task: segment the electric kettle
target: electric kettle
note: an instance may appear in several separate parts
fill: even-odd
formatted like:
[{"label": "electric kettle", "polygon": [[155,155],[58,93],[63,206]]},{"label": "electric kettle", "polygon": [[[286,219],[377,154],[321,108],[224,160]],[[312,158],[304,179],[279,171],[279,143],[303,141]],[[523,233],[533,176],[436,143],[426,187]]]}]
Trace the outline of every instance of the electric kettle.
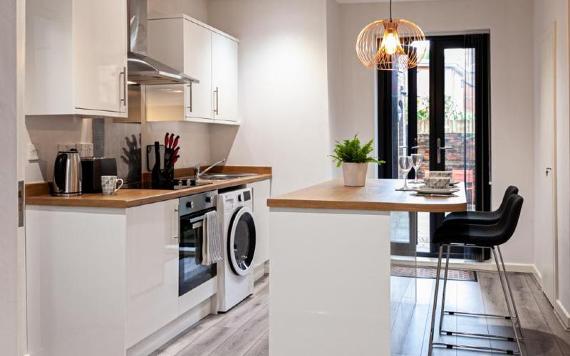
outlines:
[{"label": "electric kettle", "polygon": [[82,187],[82,169],[80,156],[76,149],[72,149],[69,151],[59,151],[55,160],[54,168],[53,195],[58,196],[76,196],[81,195]]}]

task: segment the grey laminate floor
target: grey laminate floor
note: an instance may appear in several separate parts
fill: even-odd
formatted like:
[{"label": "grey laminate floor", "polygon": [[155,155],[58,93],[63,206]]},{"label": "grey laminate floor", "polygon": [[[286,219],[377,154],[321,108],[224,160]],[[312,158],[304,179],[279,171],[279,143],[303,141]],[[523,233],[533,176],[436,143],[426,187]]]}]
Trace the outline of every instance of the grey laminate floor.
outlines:
[{"label": "grey laminate floor", "polygon": [[[219,356],[268,356],[268,323],[269,279],[265,278],[256,284],[255,295],[242,303],[228,313],[208,317],[159,350],[154,354],[168,356],[214,355]],[[533,276],[514,272],[510,276],[522,323],[525,340],[526,356],[570,356],[570,332],[564,330],[556,318],[552,308],[540,290]],[[412,283],[410,279],[393,277],[393,297],[399,300],[405,295],[407,289],[416,287],[417,295],[417,303],[414,308],[405,303],[392,303],[392,355],[419,356],[427,355],[427,345],[434,279],[419,279]],[[489,272],[478,272],[479,282],[449,281],[448,288],[447,306],[451,309],[491,313],[507,313],[497,274]],[[512,331],[503,320],[448,316],[444,322],[444,328],[475,332],[486,332],[490,331],[512,336]],[[502,347],[514,347],[510,343],[495,341],[483,341],[475,339],[444,337],[456,343]],[[439,349],[433,354],[458,356],[471,355],[489,355],[475,352]]]}]

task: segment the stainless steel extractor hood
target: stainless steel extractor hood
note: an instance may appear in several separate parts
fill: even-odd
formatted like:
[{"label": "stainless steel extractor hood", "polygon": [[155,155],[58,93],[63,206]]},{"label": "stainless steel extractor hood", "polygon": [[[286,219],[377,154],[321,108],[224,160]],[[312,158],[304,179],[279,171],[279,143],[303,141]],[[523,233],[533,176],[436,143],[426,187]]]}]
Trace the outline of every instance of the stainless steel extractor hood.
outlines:
[{"label": "stainless steel extractor hood", "polygon": [[149,85],[198,83],[199,81],[171,67],[149,57],[147,53],[147,0],[128,0],[128,11],[130,31],[129,40],[128,67],[128,80],[132,83]]}]

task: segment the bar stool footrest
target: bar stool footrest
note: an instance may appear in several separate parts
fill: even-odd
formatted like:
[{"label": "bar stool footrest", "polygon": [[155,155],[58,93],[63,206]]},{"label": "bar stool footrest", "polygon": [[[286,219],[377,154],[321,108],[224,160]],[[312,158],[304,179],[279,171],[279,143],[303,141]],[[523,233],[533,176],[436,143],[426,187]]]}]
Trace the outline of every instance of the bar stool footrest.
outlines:
[{"label": "bar stool footrest", "polygon": [[491,334],[475,333],[457,331],[445,330],[441,330],[441,335],[452,336],[457,336],[475,338],[481,338],[488,339],[505,341],[512,342],[516,342],[516,338],[514,337],[498,335]]},{"label": "bar stool footrest", "polygon": [[490,314],[480,313],[473,313],[457,311],[449,311],[447,310],[443,313],[447,315],[465,316],[469,317],[494,318],[501,319],[510,320],[513,319],[509,316],[503,315]]},{"label": "bar stool footrest", "polygon": [[509,349],[504,349],[489,347],[474,346],[457,344],[453,344],[438,342],[434,342],[432,347],[437,347],[450,349],[485,352],[501,354],[510,355],[520,355],[520,351],[513,350]]}]

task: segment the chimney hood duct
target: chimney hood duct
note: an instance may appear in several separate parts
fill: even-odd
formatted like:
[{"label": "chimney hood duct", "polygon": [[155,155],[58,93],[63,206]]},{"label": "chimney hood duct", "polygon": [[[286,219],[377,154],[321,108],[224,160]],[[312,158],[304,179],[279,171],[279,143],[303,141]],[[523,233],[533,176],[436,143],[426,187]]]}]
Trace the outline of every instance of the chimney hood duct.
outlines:
[{"label": "chimney hood duct", "polygon": [[149,85],[172,84],[185,84],[198,83],[199,81],[171,67],[153,59],[147,55],[147,0],[128,0],[128,11],[130,31],[129,36],[128,71],[128,81],[132,83]]}]

